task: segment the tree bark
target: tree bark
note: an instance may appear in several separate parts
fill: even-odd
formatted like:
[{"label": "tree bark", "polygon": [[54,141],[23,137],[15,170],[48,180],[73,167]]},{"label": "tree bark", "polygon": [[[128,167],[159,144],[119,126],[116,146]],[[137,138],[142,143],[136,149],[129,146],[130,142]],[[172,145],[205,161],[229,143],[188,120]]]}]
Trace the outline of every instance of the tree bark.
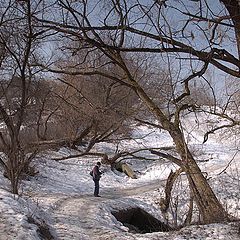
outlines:
[{"label": "tree bark", "polygon": [[240,60],[240,2],[237,0],[219,0],[224,4],[230,15],[234,25],[234,27],[237,43],[238,56]]},{"label": "tree bark", "polygon": [[186,174],[188,179],[190,188],[192,192],[200,213],[201,219],[200,219],[202,223],[207,223],[220,222],[228,220],[228,215],[227,213],[221,204],[212,190],[206,179],[203,175],[201,171],[189,150],[187,146],[183,146],[183,142],[178,140],[181,136],[178,137],[173,139],[181,156],[183,163],[183,167],[182,167]]},{"label": "tree bark", "polygon": [[175,172],[171,171],[168,177],[167,182],[165,188],[165,198],[163,199],[161,199],[160,206],[162,212],[165,213],[166,213],[169,208],[171,197],[172,189],[175,181],[181,173],[182,171],[182,167]]}]

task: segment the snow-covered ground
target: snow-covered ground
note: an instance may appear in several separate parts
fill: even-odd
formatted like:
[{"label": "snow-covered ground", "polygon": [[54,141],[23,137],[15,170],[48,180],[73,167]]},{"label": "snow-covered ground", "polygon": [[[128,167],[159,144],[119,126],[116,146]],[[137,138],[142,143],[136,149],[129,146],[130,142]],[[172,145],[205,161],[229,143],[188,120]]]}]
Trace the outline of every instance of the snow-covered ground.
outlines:
[{"label": "snow-covered ground", "polygon": [[[23,181],[20,191],[20,196],[15,196],[8,192],[9,182],[0,174],[0,240],[10,240],[14,239],[31,240],[43,239],[102,240],[108,239],[113,240],[117,239],[122,240],[135,239],[140,240],[151,239],[172,239],[176,240],[189,239],[229,239],[236,240],[240,238],[239,222],[204,225],[195,225],[183,228],[178,231],[137,234],[131,233],[128,228],[118,221],[110,212],[133,207],[140,207],[161,221],[166,223],[166,216],[163,217],[157,203],[163,195],[165,181],[170,171],[176,169],[174,165],[168,162],[161,160],[150,161],[144,160],[140,162],[135,160],[128,161],[136,172],[138,179],[131,179],[122,173],[112,172],[109,166],[102,165],[103,176],[100,182],[100,198],[93,197],[93,182],[89,173],[96,162],[101,159],[90,157],[85,157],[60,161],[55,161],[51,158],[66,156],[72,152],[65,147],[56,152],[50,151],[43,154],[33,162],[39,172],[36,176]],[[238,139],[233,136],[225,140],[222,135],[216,134],[209,137],[208,143],[202,144],[203,132],[196,128],[190,129],[193,125],[191,118],[186,124],[189,130],[187,138],[202,170],[206,175],[215,192],[228,212],[236,218],[240,219],[240,168],[239,164],[240,156],[237,143]],[[119,149],[134,149],[138,146],[145,147],[170,147],[172,143],[167,133],[141,126],[136,129],[133,134],[137,139],[123,142]],[[175,219],[179,224],[182,220],[180,213],[184,213],[187,205],[185,192],[187,192],[186,180],[183,174],[176,183],[172,203],[176,207],[179,217],[174,216],[174,211],[169,211],[168,218],[172,225]],[[110,145],[99,145],[98,150],[110,153],[115,151]],[[150,156],[146,150],[143,156]]]}]

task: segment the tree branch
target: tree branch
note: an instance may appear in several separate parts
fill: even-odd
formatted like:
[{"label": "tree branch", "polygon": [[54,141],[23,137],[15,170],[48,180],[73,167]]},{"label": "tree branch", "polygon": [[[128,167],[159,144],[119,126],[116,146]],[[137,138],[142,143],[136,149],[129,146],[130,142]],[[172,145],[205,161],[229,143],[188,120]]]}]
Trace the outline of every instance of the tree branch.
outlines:
[{"label": "tree branch", "polygon": [[173,155],[167,154],[153,150],[150,150],[151,153],[157,155],[161,157],[169,160],[181,167],[183,166],[183,164],[181,160],[177,158],[172,156]]}]

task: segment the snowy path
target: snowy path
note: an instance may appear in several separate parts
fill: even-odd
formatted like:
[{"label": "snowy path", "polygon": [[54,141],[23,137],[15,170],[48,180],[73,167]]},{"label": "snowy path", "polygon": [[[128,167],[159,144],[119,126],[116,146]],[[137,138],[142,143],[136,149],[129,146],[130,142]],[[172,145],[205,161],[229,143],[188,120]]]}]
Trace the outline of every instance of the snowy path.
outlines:
[{"label": "snowy path", "polygon": [[[115,204],[113,203],[120,200],[124,202],[124,198],[142,194],[148,192],[158,189],[164,182],[159,180],[157,181],[153,181],[143,185],[138,186],[134,188],[133,187],[124,189],[102,189],[101,193],[102,197],[98,198],[89,195],[66,197],[66,196],[61,198],[56,201],[54,209],[52,215],[54,221],[54,225],[53,227],[57,233],[59,239],[64,240],[84,240],[119,239],[119,230],[117,233],[110,227],[105,227],[109,225],[105,221],[109,221],[109,215],[104,216],[104,211],[101,210],[105,204]],[[102,220],[105,222],[103,225],[99,220],[99,216],[102,216]],[[123,232],[124,235],[128,234]]]}]

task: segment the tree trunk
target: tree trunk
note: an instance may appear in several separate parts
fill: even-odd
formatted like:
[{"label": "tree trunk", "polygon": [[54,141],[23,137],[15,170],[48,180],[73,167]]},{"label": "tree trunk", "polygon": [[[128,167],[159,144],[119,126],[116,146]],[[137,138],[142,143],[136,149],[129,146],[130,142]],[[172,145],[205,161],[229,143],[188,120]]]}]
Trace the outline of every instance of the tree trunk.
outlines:
[{"label": "tree trunk", "polygon": [[18,190],[19,186],[20,176],[22,173],[24,160],[24,156],[19,143],[18,138],[18,134],[13,134],[11,140],[11,145],[10,150],[7,154],[8,158],[8,160],[6,164],[7,168],[6,171],[9,179],[11,183],[11,189],[13,194],[18,194]]},{"label": "tree trunk", "polygon": [[9,158],[7,164],[7,176],[9,179],[11,183],[11,192],[14,194],[18,194],[19,177],[19,173],[18,175],[19,168],[18,159],[15,152],[12,152],[9,156]]},{"label": "tree trunk", "polygon": [[149,97],[141,87],[135,83],[136,84],[135,88],[138,95],[148,108],[156,117],[161,124],[164,129],[168,131],[172,138],[176,146],[176,149],[181,158],[182,162],[180,165],[186,174],[189,182],[190,189],[194,195],[194,199],[197,205],[200,212],[201,218],[201,223],[208,223],[221,222],[229,219],[227,213],[215,195],[203,174],[198,166],[189,150],[187,145],[185,142],[183,133],[179,127],[180,121],[179,119],[175,119],[172,123],[157,106]]},{"label": "tree trunk", "polygon": [[220,222],[228,220],[228,216],[227,213],[213,192],[206,179],[203,175],[201,171],[195,162],[192,158],[189,158],[190,160],[188,164],[187,163],[185,172],[186,170],[187,177],[189,181],[190,187],[193,192],[194,198],[197,204],[201,217],[201,222],[203,223],[207,223]]},{"label": "tree trunk", "polygon": [[236,38],[239,58],[240,60],[240,2],[237,0],[219,0],[224,4],[230,15],[234,25],[234,27]]},{"label": "tree trunk", "polygon": [[178,152],[181,156],[183,163],[182,167],[187,176],[189,183],[190,188],[192,192],[200,213],[202,223],[207,223],[220,222],[228,220],[228,216],[227,213],[215,195],[207,181],[207,180],[203,175],[201,171],[189,150],[187,146],[184,142],[182,134],[179,136],[177,136],[175,131],[174,135],[175,135],[174,139],[173,139],[176,145]]},{"label": "tree trunk", "polygon": [[162,198],[160,201],[160,208],[163,213],[166,213],[169,208],[171,199],[171,195],[174,183],[183,170],[180,168],[175,172],[171,171],[168,177],[165,188],[165,198]]}]

